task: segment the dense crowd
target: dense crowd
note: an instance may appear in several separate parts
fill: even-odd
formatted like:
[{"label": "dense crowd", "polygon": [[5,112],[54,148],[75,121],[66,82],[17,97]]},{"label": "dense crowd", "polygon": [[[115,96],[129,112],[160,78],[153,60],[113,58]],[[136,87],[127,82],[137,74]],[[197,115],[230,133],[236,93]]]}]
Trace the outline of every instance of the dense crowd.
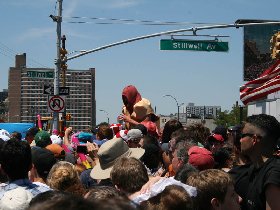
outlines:
[{"label": "dense crowd", "polygon": [[39,129],[35,127],[28,130],[24,139],[19,132],[0,134],[0,210],[46,210],[50,209],[55,210],[120,209],[128,210],[132,209],[165,210],[177,209],[181,210],[208,210],[269,209],[276,210],[280,209],[280,167],[279,152],[280,124],[274,117],[264,114],[249,116],[242,125],[226,126],[218,126],[212,131],[200,123],[184,126],[176,119],[169,120],[161,130],[157,126],[158,118],[151,107],[150,101],[141,97],[135,86],[128,86],[123,89],[122,97],[124,104],[122,114],[118,117],[124,124],[114,124],[102,123],[85,131],[75,131],[70,127],[66,128],[63,137],[59,136],[59,132],[55,129],[51,133]]}]

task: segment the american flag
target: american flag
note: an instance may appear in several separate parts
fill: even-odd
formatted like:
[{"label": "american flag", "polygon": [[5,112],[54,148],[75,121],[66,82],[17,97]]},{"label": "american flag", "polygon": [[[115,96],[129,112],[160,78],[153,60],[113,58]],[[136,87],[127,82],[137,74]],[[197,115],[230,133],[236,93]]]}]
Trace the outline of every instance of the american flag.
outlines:
[{"label": "american flag", "polygon": [[240,88],[240,98],[242,102],[246,105],[250,102],[255,101],[261,99],[265,97],[269,94],[276,92],[280,90],[280,60],[278,60],[270,67],[266,70],[257,78],[253,80],[248,82],[242,86]]}]

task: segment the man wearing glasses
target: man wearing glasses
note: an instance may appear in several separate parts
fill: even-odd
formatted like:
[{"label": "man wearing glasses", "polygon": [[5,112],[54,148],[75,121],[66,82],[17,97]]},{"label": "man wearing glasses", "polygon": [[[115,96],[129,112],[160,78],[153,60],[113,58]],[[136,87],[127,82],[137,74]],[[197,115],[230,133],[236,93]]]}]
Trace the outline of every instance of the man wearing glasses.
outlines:
[{"label": "man wearing glasses", "polygon": [[280,137],[280,124],[275,117],[264,114],[259,114],[248,117],[243,127],[240,141],[241,145],[241,153],[249,158],[251,164],[241,170],[234,169],[229,173],[233,174],[235,181],[235,187],[237,192],[243,199],[243,205],[244,209],[264,210],[262,209],[271,210],[280,209],[280,158],[274,155],[277,149],[277,141]]}]

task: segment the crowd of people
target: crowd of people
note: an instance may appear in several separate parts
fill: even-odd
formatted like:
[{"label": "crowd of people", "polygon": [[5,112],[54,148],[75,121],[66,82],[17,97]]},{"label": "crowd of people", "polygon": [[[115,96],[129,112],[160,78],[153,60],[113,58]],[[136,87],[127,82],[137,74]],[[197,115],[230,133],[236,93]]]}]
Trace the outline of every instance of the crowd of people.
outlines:
[{"label": "crowd of people", "polygon": [[24,139],[16,132],[0,140],[0,210],[61,210],[113,209],[160,210],[209,210],[247,210],[280,209],[280,203],[277,199],[280,195],[280,162],[279,158],[280,144],[280,124],[274,117],[264,114],[254,115],[247,118],[242,125],[238,125],[227,127],[218,125],[213,132],[200,123],[184,126],[176,119],[169,120],[161,130],[158,126],[158,118],[151,107],[150,101],[142,97],[134,86],[129,86],[124,88],[122,95],[124,104],[122,113],[119,117],[125,124],[115,124],[101,123],[97,126],[86,131],[75,132],[71,127],[66,128],[63,138],[58,136],[58,132],[54,129],[51,133],[39,129],[35,127],[28,130]]}]

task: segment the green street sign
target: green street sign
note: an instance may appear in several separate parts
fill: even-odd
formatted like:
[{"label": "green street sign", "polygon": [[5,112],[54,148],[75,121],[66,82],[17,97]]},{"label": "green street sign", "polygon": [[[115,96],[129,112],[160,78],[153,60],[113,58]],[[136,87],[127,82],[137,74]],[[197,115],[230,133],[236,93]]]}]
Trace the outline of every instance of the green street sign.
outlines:
[{"label": "green street sign", "polygon": [[54,72],[52,71],[27,71],[27,76],[33,78],[49,79],[53,79],[54,77]]},{"label": "green street sign", "polygon": [[160,50],[181,50],[200,51],[207,51],[226,52],[229,50],[228,43],[229,42],[223,42],[212,40],[214,41],[208,40],[170,40],[162,39],[164,40],[160,40]]}]

